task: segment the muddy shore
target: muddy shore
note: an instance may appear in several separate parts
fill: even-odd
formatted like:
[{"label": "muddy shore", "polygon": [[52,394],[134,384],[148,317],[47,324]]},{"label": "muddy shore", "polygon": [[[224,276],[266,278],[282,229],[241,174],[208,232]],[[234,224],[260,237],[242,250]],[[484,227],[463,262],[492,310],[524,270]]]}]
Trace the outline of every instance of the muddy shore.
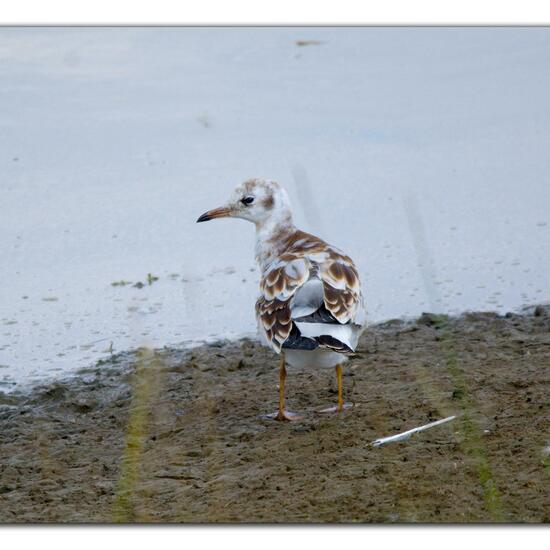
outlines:
[{"label": "muddy shore", "polygon": [[[335,381],[331,371],[291,373],[287,380],[288,408],[303,415],[300,421],[280,424],[264,416],[277,408],[278,357],[254,341],[222,342],[190,350],[138,350],[113,356],[69,379],[35,387],[29,394],[0,394],[0,522],[398,522],[550,522],[550,308],[540,306],[522,314],[468,313],[454,319],[427,314],[414,321],[395,320],[371,327],[360,342],[360,355],[346,364],[344,380],[345,399],[355,406],[337,416],[316,412],[335,402]],[[458,413],[458,419],[403,441],[376,448],[372,440]]]}]

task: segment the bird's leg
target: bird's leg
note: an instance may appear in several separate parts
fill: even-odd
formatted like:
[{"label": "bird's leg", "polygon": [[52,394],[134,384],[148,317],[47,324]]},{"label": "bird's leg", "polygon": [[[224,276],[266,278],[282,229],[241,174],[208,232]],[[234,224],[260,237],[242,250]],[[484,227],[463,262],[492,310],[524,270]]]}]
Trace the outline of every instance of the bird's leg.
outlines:
[{"label": "bird's leg", "polygon": [[280,361],[279,384],[279,407],[278,414],[276,419],[280,421],[287,420],[284,409],[285,401],[285,385],[286,377],[285,358],[284,353],[281,353]]},{"label": "bird's leg", "polygon": [[337,411],[340,412],[344,409],[343,392],[342,373],[343,369],[341,364],[339,364],[335,367],[336,371],[338,391],[338,402]]},{"label": "bird's leg", "polygon": [[285,358],[284,353],[281,353],[280,363],[279,382],[279,407],[278,412],[270,416],[278,421],[287,421],[296,420],[300,418],[292,412],[285,411],[285,383],[286,377]]},{"label": "bird's leg", "polygon": [[336,375],[337,379],[337,386],[338,400],[336,406],[327,408],[318,412],[325,413],[341,412],[344,410],[354,405],[348,403],[344,403],[343,396],[343,381],[342,377],[343,375],[343,371],[342,364],[338,364],[335,368]]}]

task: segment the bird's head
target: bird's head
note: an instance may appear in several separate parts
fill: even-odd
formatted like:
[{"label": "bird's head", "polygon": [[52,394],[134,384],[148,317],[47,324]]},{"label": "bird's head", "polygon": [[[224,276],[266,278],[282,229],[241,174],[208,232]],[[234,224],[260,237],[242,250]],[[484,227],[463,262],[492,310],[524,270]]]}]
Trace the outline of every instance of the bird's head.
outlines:
[{"label": "bird's head", "polygon": [[259,179],[251,179],[237,186],[226,204],[222,206],[206,212],[198,218],[197,223],[223,217],[231,217],[244,219],[255,223],[257,227],[263,226],[266,222],[271,221],[283,222],[287,219],[290,224],[291,219],[290,206],[287,193],[277,182]]}]

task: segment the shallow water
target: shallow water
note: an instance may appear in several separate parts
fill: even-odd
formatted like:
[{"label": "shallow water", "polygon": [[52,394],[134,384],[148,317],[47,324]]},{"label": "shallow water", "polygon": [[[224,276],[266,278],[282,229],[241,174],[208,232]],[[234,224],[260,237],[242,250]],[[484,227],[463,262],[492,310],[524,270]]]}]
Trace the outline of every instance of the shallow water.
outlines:
[{"label": "shallow water", "polygon": [[[549,193],[550,112],[548,108],[550,29],[478,28],[286,28],[259,29],[201,28],[1,28],[0,33],[0,202],[1,206],[0,388],[75,369],[111,353],[139,345],[158,346],[255,333],[253,303],[258,279],[253,259],[254,228],[242,221],[227,220],[195,225],[196,216],[224,201],[235,184],[251,176],[273,177],[285,185],[294,201],[296,223],[349,252],[362,271],[370,321],[418,314],[428,308],[453,313],[469,309],[505,311],[550,300],[548,244],[550,240]],[[147,273],[160,278],[148,285]],[[301,39],[320,43],[299,46]],[[133,284],[111,286],[121,280]]]}]

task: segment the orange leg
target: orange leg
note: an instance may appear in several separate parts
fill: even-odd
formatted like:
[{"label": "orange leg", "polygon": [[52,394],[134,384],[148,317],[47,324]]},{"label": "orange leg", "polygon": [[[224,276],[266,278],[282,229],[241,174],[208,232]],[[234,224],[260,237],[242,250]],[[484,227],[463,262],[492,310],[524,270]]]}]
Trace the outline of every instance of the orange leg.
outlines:
[{"label": "orange leg", "polygon": [[337,411],[340,412],[344,409],[343,393],[343,384],[342,377],[343,369],[341,363],[335,367],[337,379],[338,393],[338,402]]},{"label": "orange leg", "polygon": [[278,420],[287,420],[284,413],[285,397],[285,389],[286,373],[284,353],[281,353],[280,363],[279,384],[279,407],[278,414],[276,418]]},{"label": "orange leg", "polygon": [[339,413],[352,406],[352,405],[344,403],[343,396],[343,368],[341,364],[338,364],[335,368],[336,375],[337,379],[337,390],[338,398],[337,405],[335,406],[320,410],[319,412],[324,413]]},{"label": "orange leg", "polygon": [[275,420],[282,421],[286,421],[297,420],[301,418],[296,415],[285,410],[285,386],[286,376],[285,361],[285,357],[283,353],[281,353],[280,365],[279,382],[279,408],[277,414],[274,416]]}]

